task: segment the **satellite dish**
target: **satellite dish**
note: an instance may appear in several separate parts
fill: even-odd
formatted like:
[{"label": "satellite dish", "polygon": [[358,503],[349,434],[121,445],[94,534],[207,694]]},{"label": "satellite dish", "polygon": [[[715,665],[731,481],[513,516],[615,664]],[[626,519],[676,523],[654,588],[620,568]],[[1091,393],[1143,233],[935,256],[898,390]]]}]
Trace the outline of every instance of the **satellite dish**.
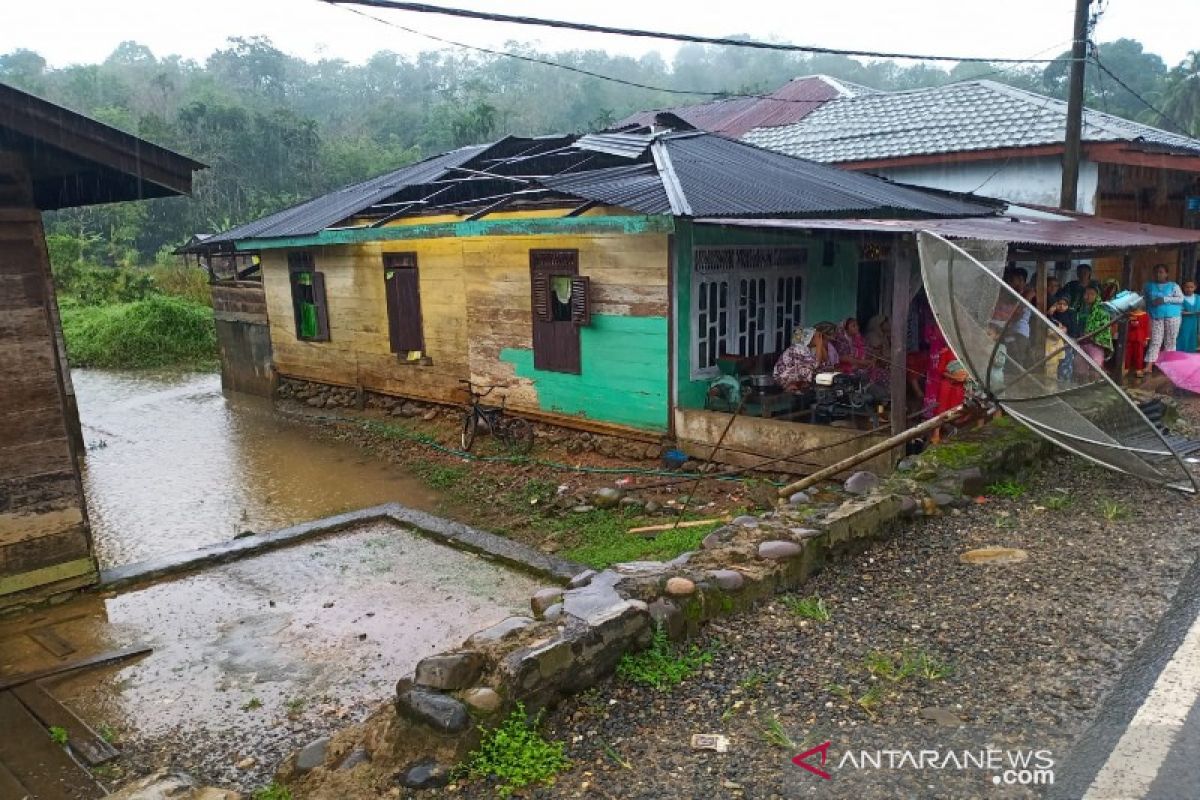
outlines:
[{"label": "satellite dish", "polygon": [[[918,243],[923,281],[931,308],[945,338],[980,390],[1014,419],[1060,447],[1107,468],[1182,492],[1196,493],[1197,487],[1194,477],[1160,431],[1077,342],[1059,331],[1058,327],[1002,280],[1008,244],[969,240],[950,241],[930,232],[919,232]],[[1027,324],[1029,337],[1021,340]]]}]

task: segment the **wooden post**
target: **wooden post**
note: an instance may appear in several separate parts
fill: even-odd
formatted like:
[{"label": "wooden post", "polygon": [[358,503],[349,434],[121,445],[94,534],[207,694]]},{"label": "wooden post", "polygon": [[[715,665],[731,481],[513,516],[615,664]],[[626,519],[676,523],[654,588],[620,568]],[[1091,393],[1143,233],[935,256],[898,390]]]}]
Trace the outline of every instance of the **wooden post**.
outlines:
[{"label": "wooden post", "polygon": [[1039,257],[1036,263],[1036,291],[1037,301],[1040,306],[1038,310],[1044,313],[1049,303],[1049,299],[1047,296],[1048,274],[1046,262],[1043,257]]},{"label": "wooden post", "polygon": [[[1123,315],[1118,325],[1118,338],[1115,346],[1113,374],[1118,385],[1124,386],[1125,355],[1127,347],[1129,328],[1129,320],[1128,315]],[[1123,254],[1123,261],[1121,285],[1126,290],[1135,291],[1131,285],[1133,281],[1133,257],[1131,252],[1127,250]]]},{"label": "wooden post", "polygon": [[894,435],[903,432],[907,426],[907,333],[910,308],[910,261],[907,250],[909,237],[898,237],[892,246],[891,259],[892,281],[890,374],[891,428]]}]

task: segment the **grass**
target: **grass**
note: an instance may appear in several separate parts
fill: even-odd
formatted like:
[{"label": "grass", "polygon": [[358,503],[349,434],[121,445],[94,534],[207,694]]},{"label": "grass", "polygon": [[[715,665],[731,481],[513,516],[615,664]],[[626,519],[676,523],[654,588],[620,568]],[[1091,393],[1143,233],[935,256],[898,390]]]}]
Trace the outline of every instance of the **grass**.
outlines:
[{"label": "grass", "polygon": [[272,783],[265,787],[256,790],[251,796],[251,800],[293,800],[293,795],[290,789],[273,781]]},{"label": "grass", "polygon": [[1106,520],[1111,522],[1127,518],[1129,515],[1129,510],[1125,505],[1114,499],[1106,498],[1101,500],[1099,506],[1101,514]]},{"label": "grass", "polygon": [[796,745],[784,728],[777,714],[771,713],[763,724],[761,731],[764,741],[769,745],[790,751],[796,751]]},{"label": "grass", "polygon": [[443,490],[450,489],[460,484],[470,473],[469,469],[463,465],[449,465],[431,461],[422,461],[418,460],[412,466],[412,470],[426,482],[431,487]]},{"label": "grass", "polygon": [[738,686],[745,691],[753,691],[763,686],[767,681],[772,680],[778,675],[778,671],[765,672],[758,670],[752,670],[746,677],[739,681]]},{"label": "grass", "polygon": [[953,469],[962,469],[978,463],[985,454],[984,444],[976,442],[947,442],[930,447],[922,456],[933,464]]},{"label": "grass", "polygon": [[713,654],[711,650],[702,650],[694,644],[686,649],[673,647],[661,625],[655,630],[650,647],[639,652],[625,654],[617,665],[617,675],[622,679],[663,691],[678,685],[712,661]]},{"label": "grass", "polygon": [[1056,490],[1052,493],[1041,499],[1040,505],[1047,510],[1057,511],[1066,509],[1072,505],[1073,499],[1068,493],[1063,490]]},{"label": "grass", "polygon": [[831,617],[829,611],[821,597],[815,596],[801,598],[792,596],[785,596],[782,600],[783,604],[795,615],[805,619],[821,622],[829,621]]},{"label": "grass", "polygon": [[570,544],[559,555],[597,569],[602,569],[612,564],[626,561],[670,559],[684,552],[698,549],[701,541],[721,523],[703,526],[662,531],[652,538],[629,534],[628,529],[640,522],[635,514],[619,510],[598,509],[585,513],[572,513],[549,521],[553,532],[566,538]]},{"label": "grass", "polygon": [[869,689],[857,698],[849,686],[841,684],[829,684],[826,688],[831,693],[858,707],[870,717],[874,718],[885,697],[885,692],[883,686],[878,684]]},{"label": "grass", "polygon": [[117,740],[118,736],[115,730],[108,723],[100,723],[96,729],[98,735],[105,743],[112,744]]},{"label": "grass", "polygon": [[262,701],[256,697],[252,697],[250,700],[241,706],[241,710],[245,712],[256,710],[262,707],[263,705]]},{"label": "grass", "polygon": [[1019,482],[1011,480],[1004,480],[993,483],[987,487],[987,493],[994,496],[1011,499],[1018,499],[1026,493],[1027,487],[1023,484]]},{"label": "grass", "polygon": [[286,704],[286,711],[289,716],[296,716],[300,714],[305,706],[305,700],[301,697],[296,697],[289,700]]},{"label": "grass", "polygon": [[64,747],[68,744],[69,738],[67,730],[58,726],[51,726],[48,730],[50,738],[56,744]]},{"label": "grass", "polygon": [[466,771],[471,777],[493,779],[498,782],[497,795],[506,799],[516,790],[535,784],[550,784],[558,773],[569,766],[562,743],[548,741],[536,730],[541,718],[540,712],[531,722],[527,718],[523,704],[518,704],[509,717],[497,727],[484,731],[478,750],[471,753],[466,764]]},{"label": "grass", "polygon": [[898,683],[913,677],[918,677],[930,682],[937,681],[949,676],[953,671],[950,665],[923,651],[905,651],[898,656],[878,651],[871,651],[864,657],[863,666],[872,676],[894,683]]},{"label": "grass", "polygon": [[64,338],[72,366],[114,368],[150,368],[174,366],[210,369],[215,365],[217,356],[215,327],[211,309],[203,305],[178,298],[153,295],[143,300],[106,306],[85,306],[65,301],[60,306]]}]

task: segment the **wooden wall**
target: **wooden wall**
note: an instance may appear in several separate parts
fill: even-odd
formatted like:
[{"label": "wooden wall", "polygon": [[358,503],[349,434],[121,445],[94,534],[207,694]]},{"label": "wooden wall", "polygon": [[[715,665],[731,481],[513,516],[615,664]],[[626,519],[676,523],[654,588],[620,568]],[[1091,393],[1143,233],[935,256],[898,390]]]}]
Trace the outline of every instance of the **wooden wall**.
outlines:
[{"label": "wooden wall", "polygon": [[71,427],[55,332],[57,316],[51,312],[56,302],[50,277],[41,217],[21,188],[28,180],[17,162],[0,154],[0,606],[93,582],[96,576],[74,446],[68,434]]},{"label": "wooden wall", "polygon": [[[285,250],[264,250],[262,261],[275,364],[279,374],[438,402],[463,402],[459,379],[509,385],[508,406],[525,411],[655,430],[667,428],[667,235],[663,234],[509,235],[436,238],[311,248],[317,269],[325,274],[330,331],[329,342],[307,342],[296,339]],[[583,375],[539,374],[523,363],[532,345],[529,250],[538,248],[567,248],[580,250],[580,274],[592,277],[593,327],[583,331]],[[390,351],[382,259],[385,252],[416,252],[417,258],[427,365],[403,362]],[[596,395],[601,386],[627,394],[616,401]],[[636,414],[606,407],[606,403],[635,410]]]},{"label": "wooden wall", "polygon": [[257,281],[226,281],[212,285],[213,310],[221,367],[222,391],[272,397],[275,385],[266,297],[262,283]]}]

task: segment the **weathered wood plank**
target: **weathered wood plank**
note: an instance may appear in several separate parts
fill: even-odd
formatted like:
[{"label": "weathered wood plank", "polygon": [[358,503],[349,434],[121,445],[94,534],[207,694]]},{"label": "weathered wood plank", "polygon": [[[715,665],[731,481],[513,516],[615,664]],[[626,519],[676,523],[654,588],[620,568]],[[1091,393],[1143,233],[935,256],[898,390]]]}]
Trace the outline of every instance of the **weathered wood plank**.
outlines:
[{"label": "weathered wood plank", "polygon": [[109,651],[24,674],[5,677],[0,674],[0,692],[33,682],[83,669],[114,664],[152,653],[152,648],[147,646],[132,646],[125,648]]},{"label": "weathered wood plank", "polygon": [[19,800],[33,797],[32,792],[20,782],[4,764],[0,761],[0,798]]},{"label": "weathered wood plank", "polygon": [[97,766],[118,757],[118,751],[100,737],[95,731],[36,682],[32,682],[13,688],[11,693],[47,728],[56,727],[67,731],[69,747],[81,756],[88,765]]},{"label": "weathered wood plank", "polygon": [[104,797],[106,793],[91,777],[83,767],[76,763],[64,749],[52,741],[47,731],[12,693],[0,691],[0,728],[6,732],[0,739],[0,760],[18,781],[30,790],[36,800],[92,800]]},{"label": "weathered wood plank", "polygon": [[59,658],[63,658],[75,652],[76,648],[71,643],[56,632],[50,626],[26,631],[27,636],[53,655]]},{"label": "weathered wood plank", "polygon": [[64,426],[56,438],[14,446],[0,445],[0,479],[21,478],[69,469],[71,465],[71,456]]}]

